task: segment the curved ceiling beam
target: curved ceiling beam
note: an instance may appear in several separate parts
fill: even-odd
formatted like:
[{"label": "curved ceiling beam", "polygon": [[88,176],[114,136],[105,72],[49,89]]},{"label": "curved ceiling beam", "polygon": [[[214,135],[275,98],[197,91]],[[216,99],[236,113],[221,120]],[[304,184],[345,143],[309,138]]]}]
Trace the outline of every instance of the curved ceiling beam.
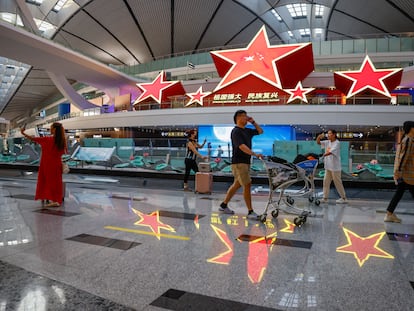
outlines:
[{"label": "curved ceiling beam", "polygon": [[279,41],[284,42],[284,41],[279,35],[277,31],[272,28],[266,21],[262,19],[260,15],[259,15],[255,12],[243,4],[239,2],[236,0],[231,0],[236,4],[237,4],[242,7],[246,10],[250,12],[253,16],[254,15],[276,35],[279,40]]}]

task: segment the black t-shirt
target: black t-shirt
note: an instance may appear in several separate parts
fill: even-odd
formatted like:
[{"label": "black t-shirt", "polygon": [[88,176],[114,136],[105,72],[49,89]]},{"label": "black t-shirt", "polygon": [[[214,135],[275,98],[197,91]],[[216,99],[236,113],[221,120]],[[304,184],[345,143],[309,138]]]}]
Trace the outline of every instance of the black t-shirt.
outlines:
[{"label": "black t-shirt", "polygon": [[246,128],[241,128],[236,126],[231,132],[232,148],[232,164],[243,163],[250,164],[251,156],[243,152],[239,147],[240,145],[244,144],[251,149],[253,136],[260,134],[256,129]]}]

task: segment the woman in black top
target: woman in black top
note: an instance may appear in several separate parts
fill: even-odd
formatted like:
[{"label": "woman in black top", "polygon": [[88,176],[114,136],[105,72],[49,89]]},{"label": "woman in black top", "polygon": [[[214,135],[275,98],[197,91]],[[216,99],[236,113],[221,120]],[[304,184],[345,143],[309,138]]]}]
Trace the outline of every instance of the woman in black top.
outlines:
[{"label": "woman in black top", "polygon": [[208,157],[204,157],[196,150],[199,148],[203,148],[206,142],[206,138],[203,143],[204,144],[199,145],[196,139],[197,134],[197,130],[191,130],[187,132],[187,133],[189,137],[187,144],[187,148],[185,160],[185,164],[184,187],[184,191],[191,191],[191,190],[188,186],[188,180],[191,170],[193,170],[196,174],[198,171],[198,167],[196,161],[197,156],[204,159]]}]

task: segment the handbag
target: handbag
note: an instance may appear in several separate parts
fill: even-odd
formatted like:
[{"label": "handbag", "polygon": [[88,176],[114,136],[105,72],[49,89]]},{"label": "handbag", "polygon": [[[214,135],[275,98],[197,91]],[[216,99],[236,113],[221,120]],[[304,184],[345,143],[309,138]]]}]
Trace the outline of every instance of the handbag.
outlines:
[{"label": "handbag", "polygon": [[67,163],[66,162],[62,162],[62,173],[64,174],[68,174],[70,170],[70,169]]}]

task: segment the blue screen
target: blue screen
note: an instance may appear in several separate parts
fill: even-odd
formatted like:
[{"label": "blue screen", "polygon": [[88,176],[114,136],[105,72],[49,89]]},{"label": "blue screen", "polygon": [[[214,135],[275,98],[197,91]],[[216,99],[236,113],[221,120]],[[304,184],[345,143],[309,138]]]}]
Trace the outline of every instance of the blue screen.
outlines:
[{"label": "blue screen", "polygon": [[[273,145],[274,141],[284,141],[295,140],[295,132],[293,128],[287,125],[264,125],[262,127],[265,133],[254,137],[252,147],[254,152],[263,154],[264,155],[273,155]],[[234,127],[233,125],[226,126],[220,125],[216,126],[211,125],[207,126],[199,126],[198,133],[198,139],[199,143],[203,142],[205,138],[211,143],[211,156],[216,157],[217,155],[219,145],[223,151],[222,157],[227,157],[229,156],[228,152],[229,146],[231,150],[231,132]],[[201,154],[206,155],[208,154],[207,143],[203,148],[199,150]]]}]

